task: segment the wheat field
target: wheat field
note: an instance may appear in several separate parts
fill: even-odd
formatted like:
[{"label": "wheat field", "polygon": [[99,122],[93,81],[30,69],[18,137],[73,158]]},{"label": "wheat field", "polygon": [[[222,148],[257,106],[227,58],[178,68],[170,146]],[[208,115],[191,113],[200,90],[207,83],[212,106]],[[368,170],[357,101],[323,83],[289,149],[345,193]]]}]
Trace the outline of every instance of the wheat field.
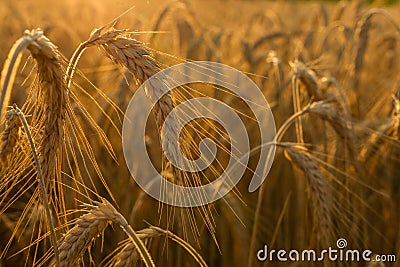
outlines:
[{"label": "wheat field", "polygon": [[[1,26],[0,59],[2,67],[0,79],[0,266],[273,266],[398,266],[394,260],[400,257],[400,48],[400,6],[359,1],[343,2],[272,2],[259,0],[95,1],[1,0],[0,5]],[[187,101],[202,97],[217,99],[242,119],[251,154],[242,174],[231,173],[241,179],[232,190],[216,202],[196,207],[178,207],[160,202],[147,194],[136,182],[136,176],[145,175],[143,162],[134,163],[138,172],[132,173],[124,157],[123,136],[124,116],[133,95],[144,88],[147,99],[155,102],[145,126],[145,148],[153,166],[165,180],[180,186],[201,186],[217,179],[223,174],[237,145],[221,123],[196,110],[198,117],[188,122],[181,131],[171,112]],[[247,190],[258,167],[268,167],[259,149],[264,145],[256,112],[237,94],[216,85],[199,82],[177,87],[163,95],[157,83],[146,83],[158,72],[171,66],[196,61],[205,61],[221,63],[239,70],[254,82],[268,102],[275,121],[276,137],[269,146],[276,149],[268,176],[255,192]],[[370,250],[372,260],[378,255],[393,255],[386,262],[333,260],[300,261],[262,260],[257,256],[263,248],[290,251],[336,249],[344,238],[346,249]],[[174,165],[173,159],[180,153],[190,160],[201,158],[203,139],[214,141],[216,151],[214,160],[204,169],[186,171]],[[208,78],[218,80],[219,74],[207,73]],[[142,111],[139,105],[132,108],[140,115]],[[196,73],[188,71],[185,75],[192,78]],[[182,195],[176,203],[185,202]],[[232,81],[240,89],[240,82]]]}]

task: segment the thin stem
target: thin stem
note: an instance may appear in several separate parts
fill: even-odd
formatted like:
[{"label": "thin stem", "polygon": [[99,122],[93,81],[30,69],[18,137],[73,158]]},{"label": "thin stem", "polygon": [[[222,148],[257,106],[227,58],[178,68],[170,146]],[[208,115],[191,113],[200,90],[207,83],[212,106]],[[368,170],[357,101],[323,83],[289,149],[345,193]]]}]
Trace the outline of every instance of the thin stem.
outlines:
[{"label": "thin stem", "polygon": [[[254,258],[252,253],[255,250],[257,233],[261,217],[261,209],[265,194],[264,194],[266,186],[264,185],[267,183],[263,183],[260,187],[258,194],[256,209],[254,217],[254,222],[252,232],[249,254],[247,266],[252,267]],[[312,100],[311,102],[301,110],[294,114],[288,119],[285,121],[278,131],[275,138],[274,143],[275,145],[279,143],[283,137],[287,130],[292,124],[293,122],[297,122],[300,117],[306,113],[307,113],[310,108]]]},{"label": "thin stem", "polygon": [[311,100],[310,103],[301,110],[294,114],[285,121],[280,128],[277,133],[275,139],[277,143],[279,143],[283,137],[287,130],[291,125],[294,122],[303,115],[308,112],[311,106],[311,104],[313,100]]},{"label": "thin stem", "polygon": [[79,60],[86,48],[87,48],[88,42],[84,42],[79,45],[79,46],[74,52],[68,65],[65,77],[64,76],[67,86],[67,87],[69,90],[72,80],[74,74]]},{"label": "thin stem", "polygon": [[153,229],[168,236],[171,239],[176,242],[183,247],[186,251],[190,253],[199,264],[199,265],[203,267],[207,267],[207,265],[206,263],[199,253],[189,244],[184,240],[178,236],[171,232],[167,230],[162,229],[158,227],[152,226],[150,226],[150,229]]},{"label": "thin stem", "polygon": [[50,212],[49,201],[46,192],[46,188],[41,166],[39,162],[39,159],[37,154],[35,145],[33,141],[29,127],[24,115],[22,111],[18,108],[15,103],[13,106],[23,126],[24,130],[27,135],[34,159],[38,174],[40,190],[42,194],[43,205],[45,206],[47,220],[49,221],[50,225],[51,241],[54,251],[55,256],[57,261],[57,266],[60,266],[59,253],[58,254],[57,242],[54,223],[53,219]]},{"label": "thin stem", "polygon": [[[292,95],[293,99],[294,113],[296,113],[300,111],[300,98],[298,84],[298,79],[297,75],[294,75],[292,79]],[[302,123],[301,118],[298,118],[295,123],[296,127],[297,142],[302,143],[304,143],[303,136]]]},{"label": "thin stem", "polygon": [[143,260],[146,267],[154,267],[155,265],[148,251],[138,235],[137,234],[128,223],[124,217],[119,213],[117,213],[117,217],[116,222],[120,224],[121,227],[125,232],[128,236],[128,237],[133,244]]}]

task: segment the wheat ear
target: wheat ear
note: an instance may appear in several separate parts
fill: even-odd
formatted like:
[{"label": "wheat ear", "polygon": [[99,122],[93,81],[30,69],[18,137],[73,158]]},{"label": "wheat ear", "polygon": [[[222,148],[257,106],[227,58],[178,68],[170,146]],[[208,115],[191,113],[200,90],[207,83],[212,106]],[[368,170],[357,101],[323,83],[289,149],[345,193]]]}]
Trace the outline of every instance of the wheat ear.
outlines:
[{"label": "wheat ear", "polygon": [[358,85],[359,81],[359,76],[363,66],[364,60],[364,55],[366,51],[367,46],[369,37],[368,33],[371,26],[370,20],[372,16],[372,14],[368,13],[367,15],[362,17],[362,19],[358,22],[355,34],[356,35],[358,40],[357,47],[355,55],[353,68],[354,82],[353,86],[355,89]]},{"label": "wheat ear", "polygon": [[360,163],[358,152],[356,146],[356,139],[351,128],[350,123],[346,122],[345,115],[340,112],[337,107],[340,105],[337,101],[319,101],[315,102],[310,106],[309,113],[319,116],[323,120],[328,122],[332,127],[340,138],[345,141],[346,145],[351,157],[354,161],[354,165],[360,175],[365,174],[364,168]]},{"label": "wheat ear", "polygon": [[[142,84],[149,78],[160,70],[159,64],[152,56],[150,49],[141,42],[131,37],[131,33],[125,30],[117,30],[112,28],[106,29],[103,27],[93,31],[88,40],[82,43],[75,52],[69,64],[66,77],[67,84],[69,87],[79,59],[86,48],[96,46],[103,50],[107,56],[114,62],[128,69],[135,77],[139,84]],[[159,99],[155,104],[155,116],[160,135],[161,143],[166,145],[165,152],[168,158],[177,158],[177,146],[172,146],[176,137],[176,129],[180,129],[176,120],[169,120],[169,123],[164,125],[164,122],[168,115],[174,108],[175,104],[171,96],[165,92],[165,86],[161,85],[159,80],[155,85],[153,82],[148,82],[146,88],[146,95],[153,101]],[[162,135],[161,129],[164,130]]]},{"label": "wheat ear", "polygon": [[112,260],[113,261],[109,266],[117,267],[121,267],[134,266],[139,259],[139,255],[137,251],[132,243],[128,242],[121,250]]},{"label": "wheat ear", "polygon": [[74,227],[70,229],[62,239],[59,248],[60,262],[60,266],[73,266],[83,255],[87,247],[89,247],[94,239],[103,233],[109,223],[112,222],[118,224],[125,232],[136,249],[147,267],[154,266],[154,264],[149,253],[139,237],[128,224],[122,215],[107,201],[103,200],[102,202],[94,202],[94,205],[86,205],[86,207],[91,209],[87,213],[81,216],[76,222]]},{"label": "wheat ear", "polygon": [[391,117],[394,122],[394,131],[393,136],[399,140],[400,140],[400,89],[398,89],[393,95],[393,108],[392,112]]},{"label": "wheat ear", "polygon": [[363,148],[360,153],[360,159],[365,163],[372,158],[377,155],[379,151],[384,148],[385,139],[400,140],[400,90],[399,90],[393,94],[392,110],[390,116],[386,121],[386,122],[380,125],[376,132],[374,132],[370,135],[366,144]]},{"label": "wheat ear", "polygon": [[[170,231],[159,228],[160,227],[151,226],[144,229],[136,232],[137,236],[144,241],[148,239],[164,235],[174,241],[186,250],[196,261],[201,267],[207,267],[206,263],[199,253],[188,243],[184,240]],[[111,262],[110,266],[117,267],[128,266],[132,266],[137,262],[138,258],[138,254],[136,249],[131,243],[127,243],[129,244],[124,245],[120,252],[114,256]]]},{"label": "wheat ear", "polygon": [[15,110],[11,110],[6,113],[6,127],[2,134],[1,138],[0,157],[1,160],[4,164],[6,160],[8,155],[12,153],[17,143],[19,135],[19,130],[22,125],[21,122],[16,113]]},{"label": "wheat ear", "polygon": [[[40,140],[40,144],[38,148],[40,165],[42,166],[43,176],[50,190],[54,189],[55,193],[52,197],[60,199],[60,209],[63,210],[62,197],[61,190],[56,194],[58,186],[56,182],[60,180],[64,137],[64,132],[66,109],[68,98],[68,91],[63,76],[63,70],[61,64],[61,56],[56,47],[48,38],[42,34],[29,44],[28,48],[37,64],[40,87],[39,95],[43,98],[43,133]],[[40,29],[32,31],[31,36],[42,32]]]},{"label": "wheat ear", "polygon": [[354,76],[354,80],[353,85],[355,89],[358,85],[359,81],[361,72],[364,64],[364,55],[366,51],[368,43],[369,37],[369,30],[371,27],[371,20],[373,16],[379,14],[386,18],[390,23],[394,27],[399,34],[400,32],[400,28],[398,25],[388,12],[382,9],[378,8],[374,8],[369,10],[365,13],[357,23],[356,29],[355,31],[355,35],[357,39],[357,44],[353,66],[352,73]]},{"label": "wheat ear", "polygon": [[[91,244],[92,240],[103,232],[107,226],[108,222],[108,218],[99,207],[93,207],[88,213],[81,216],[76,222],[74,227],[68,231],[62,239],[61,245],[59,247],[59,252],[60,262],[59,267],[68,266],[73,266],[84,253],[87,247]],[[54,263],[49,265],[52,266]]]},{"label": "wheat ear", "polygon": [[329,184],[323,176],[319,165],[305,147],[297,145],[299,146],[286,146],[285,151],[287,158],[302,171],[306,178],[309,186],[309,197],[314,210],[314,224],[318,231],[318,239],[323,242],[322,245],[328,244],[331,239],[331,234],[329,229],[332,229],[333,224],[332,217],[332,203],[333,203]]},{"label": "wheat ear", "polygon": [[[142,84],[153,75],[157,73],[160,69],[160,68],[157,62],[152,56],[150,50],[142,43],[130,37],[128,32],[120,32],[115,38],[103,38],[102,34],[94,43],[105,51],[107,56],[120,65],[127,68],[136,78],[140,84]],[[155,104],[154,110],[157,124],[159,128],[160,138],[163,144],[172,144],[175,136],[176,129],[179,129],[177,122],[174,120],[170,120],[168,124],[163,125],[165,120],[168,115],[174,108],[174,103],[172,97],[163,90],[165,87],[149,82],[147,87],[145,88],[147,96],[153,101],[159,99]],[[168,157],[176,158],[177,151],[173,151],[170,147],[166,147],[165,152]],[[161,129],[164,128],[165,135],[161,135]],[[172,155],[167,153],[172,152]]]},{"label": "wheat ear", "polygon": [[[136,248],[135,247],[132,243],[128,241],[127,243],[123,245],[122,249],[113,257],[107,266],[119,267],[128,266],[133,266],[139,259],[140,258]],[[135,232],[137,236],[143,241],[156,237],[160,235],[160,233],[150,228],[146,228]]]}]

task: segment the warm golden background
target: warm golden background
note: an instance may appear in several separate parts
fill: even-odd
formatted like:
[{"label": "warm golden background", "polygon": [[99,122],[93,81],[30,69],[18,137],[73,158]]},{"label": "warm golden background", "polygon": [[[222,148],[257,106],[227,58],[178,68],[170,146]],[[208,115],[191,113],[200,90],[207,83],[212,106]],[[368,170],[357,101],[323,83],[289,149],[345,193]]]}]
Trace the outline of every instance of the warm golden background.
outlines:
[{"label": "warm golden background", "polygon": [[[378,254],[400,254],[400,96],[399,55],[400,17],[399,6],[382,6],[378,3],[369,4],[361,1],[320,3],[219,0],[165,1],[96,1],[0,0],[0,61],[2,66],[14,42],[28,29],[42,28],[45,34],[58,48],[67,62],[81,42],[87,40],[93,29],[106,25],[122,14],[114,28],[137,32],[132,37],[146,44],[163,67],[189,60],[205,60],[221,62],[243,71],[260,87],[271,106],[278,130],[297,111],[312,102],[311,108],[301,117],[303,135],[295,134],[295,123],[290,125],[278,146],[274,164],[261,192],[247,193],[251,170],[257,162],[257,155],[253,156],[247,172],[235,191],[203,211],[196,210],[187,218],[190,211],[163,206],[142,193],[130,176],[123,159],[120,133],[123,113],[136,87],[133,76],[107,58],[95,47],[87,49],[80,60],[72,89],[110,141],[115,153],[115,160],[99,140],[98,131],[86,123],[84,113],[76,113],[109,190],[105,187],[88,156],[78,156],[77,161],[88,165],[71,163],[71,151],[64,151],[61,175],[65,184],[63,200],[67,217],[54,207],[53,216],[59,216],[57,234],[60,243],[64,234],[75,225],[74,219],[86,212],[80,210],[82,202],[87,203],[100,198],[93,193],[88,193],[72,182],[79,171],[86,186],[111,202],[136,231],[153,224],[170,230],[187,241],[210,266],[365,266],[364,263],[302,263],[258,262],[256,252],[266,244],[272,249],[322,249],[336,246],[336,239],[346,238],[349,248],[369,249]],[[9,163],[16,157],[31,156],[23,147],[28,142],[21,129],[15,151],[2,160],[0,183],[0,266],[36,266],[51,248],[48,225],[39,198],[33,192],[37,189],[36,172],[30,159],[24,172],[13,172],[22,168]],[[83,266],[118,266],[118,260],[109,262],[107,257],[118,257],[122,254],[112,253],[127,236],[116,226],[107,229],[77,262]],[[164,237],[155,237],[144,240],[156,266],[196,266],[196,261],[182,248]],[[37,86],[35,60],[25,51],[18,69],[10,102],[23,106],[31,89]],[[225,102],[249,118],[253,115],[239,99],[207,85],[196,85],[196,89]],[[148,147],[155,165],[162,168],[156,124],[152,120],[148,126]],[[196,130],[200,136],[210,137],[223,146],[222,136],[211,122],[200,123],[206,127]],[[216,170],[199,174],[201,180],[215,178],[229,155],[222,152],[214,163]],[[259,145],[259,134],[252,119],[246,121],[252,147]],[[188,90],[183,98],[195,97],[200,93]],[[27,108],[25,114],[34,129],[34,119]],[[123,266],[145,266],[138,259]],[[375,263],[367,266],[397,266],[390,263],[382,265]],[[41,127],[33,130],[40,137]],[[194,225],[184,224],[192,218]]]}]

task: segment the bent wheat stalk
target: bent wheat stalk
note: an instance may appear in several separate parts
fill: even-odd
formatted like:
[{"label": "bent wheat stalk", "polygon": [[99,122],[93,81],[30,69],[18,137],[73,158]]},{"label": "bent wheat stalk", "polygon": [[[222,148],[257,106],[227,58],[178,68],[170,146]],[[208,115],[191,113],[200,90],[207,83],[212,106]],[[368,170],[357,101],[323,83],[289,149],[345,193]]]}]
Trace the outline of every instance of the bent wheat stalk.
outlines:
[{"label": "bent wheat stalk", "polygon": [[[304,85],[310,98],[317,100],[323,99],[325,97],[321,93],[319,89],[317,76],[315,72],[310,69],[304,64],[296,59],[294,62],[289,62],[293,70],[292,83],[292,94],[294,109],[294,113],[298,113],[301,109],[301,105],[299,81]],[[296,121],[295,124],[297,139],[298,143],[304,143],[303,137],[302,120],[300,116]]]},{"label": "bent wheat stalk", "polygon": [[24,32],[24,36],[16,41],[12,47],[5,62],[1,75],[0,88],[1,88],[0,103],[0,118],[2,118],[10,98],[11,92],[17,69],[19,65],[21,60],[22,52],[33,42],[44,33],[40,31],[36,31],[30,32],[28,30]]},{"label": "bent wheat stalk", "polygon": [[201,256],[191,245],[181,238],[173,233],[171,231],[162,229],[158,227],[152,226],[150,226],[150,229],[154,230],[167,236],[172,240],[176,242],[181,246],[198,262],[201,267],[207,267],[207,265],[203,258]]},{"label": "bent wheat stalk", "polygon": [[338,108],[335,108],[340,104],[335,101],[319,101],[313,103],[310,108],[309,113],[316,115],[322,119],[323,121],[327,121],[331,126],[339,137],[345,142],[348,150],[354,162],[354,166],[357,170],[360,175],[365,175],[365,167],[361,164],[356,146],[356,138],[349,123],[344,119],[346,118]]}]

